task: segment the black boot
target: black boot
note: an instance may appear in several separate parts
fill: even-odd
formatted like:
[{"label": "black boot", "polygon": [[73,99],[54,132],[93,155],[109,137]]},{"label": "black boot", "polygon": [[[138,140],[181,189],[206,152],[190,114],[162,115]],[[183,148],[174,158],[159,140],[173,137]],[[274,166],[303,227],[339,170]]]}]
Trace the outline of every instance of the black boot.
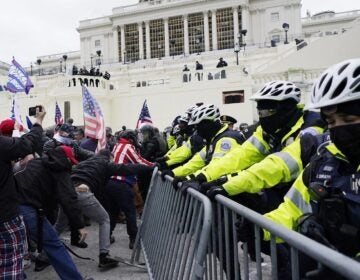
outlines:
[{"label": "black boot", "polygon": [[76,246],[80,248],[87,248],[88,246],[88,244],[86,242],[82,241],[80,242],[79,232],[76,230],[71,230],[71,245]]},{"label": "black boot", "polygon": [[43,270],[47,267],[51,265],[50,264],[49,261],[41,260],[37,258],[35,260],[35,267],[34,271],[38,272]]},{"label": "black boot", "polygon": [[101,268],[112,268],[117,266],[119,262],[119,261],[115,259],[110,257],[108,253],[101,253],[99,257],[99,265],[97,265]]}]

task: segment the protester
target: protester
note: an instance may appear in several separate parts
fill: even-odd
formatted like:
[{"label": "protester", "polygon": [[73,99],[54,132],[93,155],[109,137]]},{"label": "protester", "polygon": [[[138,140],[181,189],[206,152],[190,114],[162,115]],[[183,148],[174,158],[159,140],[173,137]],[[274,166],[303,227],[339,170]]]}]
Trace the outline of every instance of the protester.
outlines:
[{"label": "protester", "polygon": [[219,59],[219,61],[216,67],[218,68],[227,67],[228,65],[226,61],[225,62],[221,56]]},{"label": "protester", "polygon": [[[123,211],[126,217],[127,228],[127,232],[129,236],[129,248],[132,249],[134,244],[137,232],[136,213],[136,208],[134,202],[134,196],[133,185],[137,182],[137,178],[134,176],[113,176],[111,180],[108,183],[105,190],[106,193],[107,207],[110,217],[110,233],[112,234],[115,228],[117,222],[117,218],[121,210]],[[127,129],[127,130],[121,132],[118,141],[113,150],[114,158],[114,163],[121,164],[127,164],[132,163],[143,164],[149,166],[153,166],[153,164],[142,157],[136,150],[138,143],[136,131]]]},{"label": "protester", "polygon": [[[96,155],[78,164],[73,170],[71,178],[77,193],[79,205],[83,213],[86,213],[86,216],[99,224],[99,268],[108,268],[115,267],[119,261],[109,256],[110,242],[110,219],[108,214],[102,205],[106,202],[104,197],[105,193],[104,189],[111,176],[127,176],[141,174],[146,174],[151,172],[153,168],[145,165],[123,164],[117,164],[113,163],[113,156],[109,150],[103,149]],[[55,226],[58,233],[63,232],[67,225],[68,220],[62,210]]]},{"label": "protester", "polygon": [[[17,160],[35,152],[37,143],[41,141],[42,133],[42,123],[46,113],[44,107],[42,106],[36,109],[35,122],[29,133],[24,135],[19,138],[13,138],[2,135],[4,124],[1,126],[0,133],[0,222],[0,254],[1,258],[0,265],[0,279],[24,279],[23,262],[25,252],[26,234],[24,222],[18,207],[18,200],[11,162]],[[4,131],[6,135],[8,131]],[[40,112],[39,108],[43,109]]]}]

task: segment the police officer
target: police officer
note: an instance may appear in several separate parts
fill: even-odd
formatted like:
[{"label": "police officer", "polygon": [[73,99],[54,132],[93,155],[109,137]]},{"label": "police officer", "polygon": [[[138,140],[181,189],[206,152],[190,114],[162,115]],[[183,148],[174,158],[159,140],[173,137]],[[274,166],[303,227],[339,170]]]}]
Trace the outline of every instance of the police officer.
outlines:
[{"label": "police officer", "polygon": [[[312,160],[295,182],[282,203],[277,209],[264,216],[291,229],[298,230],[311,238],[315,239],[351,257],[359,259],[360,245],[359,239],[360,217],[360,197],[359,190],[360,172],[360,78],[360,59],[352,59],[336,64],[325,71],[314,85],[311,97],[310,108],[320,108],[322,116],[328,124],[332,143],[328,143]],[[336,279],[336,275],[327,268],[323,268],[312,273],[320,279]],[[270,240],[270,232],[264,231],[264,240]],[[313,270],[317,265],[313,263]],[[310,268],[306,267],[305,271]]]},{"label": "police officer", "polygon": [[[300,89],[290,82],[284,81],[274,81],[267,84],[250,99],[256,100],[260,125],[249,139],[238,149],[234,151],[237,155],[232,163],[238,169],[238,173],[234,173],[214,184],[208,192],[209,197],[213,198],[217,193],[233,196],[239,195],[235,199],[239,202],[261,213],[265,213],[274,209],[282,202],[283,197],[303,168],[309,161],[316,147],[316,141],[311,137],[305,137],[305,135],[317,135],[323,132],[323,123],[317,113],[303,110],[298,104],[300,100]],[[255,194],[266,189],[265,194],[260,195]],[[216,170],[206,170],[215,174]]]},{"label": "police officer", "polygon": [[227,124],[229,128],[229,129],[233,130],[234,128],[234,126],[237,122],[238,121],[234,118],[230,116],[226,115],[222,115],[221,114],[220,119],[223,124]]}]

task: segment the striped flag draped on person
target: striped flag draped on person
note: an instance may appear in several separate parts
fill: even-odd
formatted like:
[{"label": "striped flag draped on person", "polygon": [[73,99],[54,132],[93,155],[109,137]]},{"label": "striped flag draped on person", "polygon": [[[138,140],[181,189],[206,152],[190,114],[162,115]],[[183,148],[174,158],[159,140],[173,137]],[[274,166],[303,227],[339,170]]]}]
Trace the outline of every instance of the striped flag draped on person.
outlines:
[{"label": "striped flag draped on person", "polygon": [[147,104],[147,101],[145,100],[142,107],[139,117],[136,127],[136,129],[140,128],[143,124],[151,124],[153,123],[151,118]]},{"label": "striped flag draped on person", "polygon": [[55,123],[56,125],[63,124],[64,121],[62,115],[60,108],[56,100],[55,111]]},{"label": "striped flag draped on person", "polygon": [[8,76],[8,81],[5,87],[6,89],[7,90],[13,93],[22,92],[26,92],[24,93],[28,94],[30,90],[34,86],[27,73],[19,63],[13,58],[12,63],[12,64],[9,69]]},{"label": "striped flag draped on person", "polygon": [[98,143],[97,147],[96,152],[106,147],[106,137],[104,119],[102,112],[99,105],[95,99],[88,90],[86,86],[82,86],[83,106],[84,121],[85,135],[86,136],[96,139],[98,139]]}]

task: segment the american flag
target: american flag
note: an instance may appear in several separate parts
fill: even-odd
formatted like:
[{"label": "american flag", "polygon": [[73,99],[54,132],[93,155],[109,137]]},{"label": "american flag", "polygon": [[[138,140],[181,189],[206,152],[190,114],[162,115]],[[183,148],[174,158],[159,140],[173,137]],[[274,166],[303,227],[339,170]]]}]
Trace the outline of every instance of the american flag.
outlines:
[{"label": "american flag", "polygon": [[63,124],[64,121],[62,115],[60,108],[58,105],[57,101],[56,100],[55,111],[55,123],[56,125],[61,124]]},{"label": "american flag", "polygon": [[98,145],[96,151],[97,152],[102,149],[106,148],[106,137],[104,120],[102,112],[98,103],[93,97],[85,85],[82,88],[83,104],[84,122],[85,132],[85,136],[92,137],[90,138],[98,139]]},{"label": "american flag", "polygon": [[137,129],[141,127],[144,124],[151,124],[153,123],[150,115],[149,110],[147,105],[146,100],[145,100],[142,107],[139,117],[136,127]]},{"label": "american flag", "polygon": [[27,73],[18,62],[17,63],[13,57],[12,64],[9,69],[7,86],[6,84],[5,89],[13,93],[22,92],[26,92],[24,93],[28,94],[33,85]]}]

